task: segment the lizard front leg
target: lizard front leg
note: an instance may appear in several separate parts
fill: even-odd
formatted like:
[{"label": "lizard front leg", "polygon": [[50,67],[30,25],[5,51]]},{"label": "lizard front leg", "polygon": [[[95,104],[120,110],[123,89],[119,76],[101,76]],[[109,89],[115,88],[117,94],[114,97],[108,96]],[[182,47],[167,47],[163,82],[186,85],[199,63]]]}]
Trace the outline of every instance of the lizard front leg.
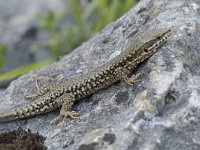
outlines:
[{"label": "lizard front leg", "polygon": [[131,71],[129,71],[125,68],[119,67],[121,68],[116,69],[118,70],[116,71],[118,75],[121,80],[122,81],[129,85],[131,85],[131,86],[140,81],[140,79],[139,79],[142,75],[142,73],[138,73],[133,75],[130,77],[128,77],[128,73]]},{"label": "lizard front leg", "polygon": [[136,74],[135,74],[130,77],[126,76],[128,75],[124,76],[124,78],[122,80],[126,83],[132,86],[133,85],[141,80],[139,79],[142,75],[142,73],[138,73]]}]

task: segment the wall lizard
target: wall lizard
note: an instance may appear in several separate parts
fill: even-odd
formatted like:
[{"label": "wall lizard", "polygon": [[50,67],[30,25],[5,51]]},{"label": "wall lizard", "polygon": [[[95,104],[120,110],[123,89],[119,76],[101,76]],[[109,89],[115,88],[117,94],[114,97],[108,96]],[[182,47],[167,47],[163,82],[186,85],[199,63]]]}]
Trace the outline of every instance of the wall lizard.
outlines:
[{"label": "wall lizard", "polygon": [[63,83],[54,85],[49,88],[44,88],[41,90],[34,96],[36,100],[27,105],[16,108],[4,113],[0,113],[0,122],[12,121],[13,120],[26,118],[45,113],[49,112],[61,107],[60,115],[52,121],[52,123],[57,121],[61,116],[64,117],[63,122],[64,122],[67,116],[74,118],[78,116],[78,113],[71,111],[72,105],[78,100],[87,96],[120,80],[125,82],[131,84],[137,81],[140,75],[139,73],[129,78],[128,79],[128,75],[142,62],[153,54],[166,40],[169,36],[171,31],[169,28],[163,28],[161,29],[153,30],[143,35],[138,35],[133,42],[132,45],[127,48],[119,55],[115,57],[106,63],[90,72],[65,81]]}]

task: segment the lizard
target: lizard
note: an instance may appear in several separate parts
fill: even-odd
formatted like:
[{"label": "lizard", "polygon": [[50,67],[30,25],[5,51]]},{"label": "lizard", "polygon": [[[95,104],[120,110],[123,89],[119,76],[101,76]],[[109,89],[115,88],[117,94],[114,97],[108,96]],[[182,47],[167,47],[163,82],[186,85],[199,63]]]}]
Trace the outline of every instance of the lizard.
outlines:
[{"label": "lizard", "polygon": [[78,117],[79,113],[72,111],[72,107],[75,102],[98,91],[99,90],[113,84],[118,81],[123,81],[129,84],[133,84],[138,81],[141,74],[139,73],[135,74],[130,77],[128,75],[142,62],[149,57],[154,54],[159,47],[165,43],[171,32],[171,28],[161,28],[159,29],[155,29],[146,33],[142,35],[136,35],[130,46],[124,50],[118,55],[110,60],[99,67],[87,73],[73,78],[65,81],[59,84],[55,84],[47,88],[42,88],[38,93],[33,96],[31,96],[28,98],[34,97],[35,101],[31,102],[31,103],[24,106],[20,106],[12,109],[6,112],[0,113],[0,122],[4,122],[11,121],[19,119],[28,118],[37,115],[46,113],[60,108],[60,115],[51,121],[51,123],[55,123],[61,117],[63,117],[63,124],[65,121],[66,117],[70,117],[74,118]]}]

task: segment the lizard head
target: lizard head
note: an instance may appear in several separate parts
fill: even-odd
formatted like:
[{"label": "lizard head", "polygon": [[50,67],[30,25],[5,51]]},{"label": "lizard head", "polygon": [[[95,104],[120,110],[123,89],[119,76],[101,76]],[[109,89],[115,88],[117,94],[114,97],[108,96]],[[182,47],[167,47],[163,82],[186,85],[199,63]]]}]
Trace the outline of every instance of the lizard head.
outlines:
[{"label": "lizard head", "polygon": [[[148,32],[135,38],[135,40],[133,43],[133,45],[124,53],[129,53],[129,59],[133,61],[134,61],[134,63],[138,64],[146,59],[154,53],[157,49],[158,48],[163,44],[170,35],[171,31],[171,29],[167,28],[162,28],[160,29],[155,29]],[[128,59],[127,57],[123,59]]]},{"label": "lizard head", "polygon": [[138,50],[138,53],[141,53],[139,54],[146,58],[147,57],[155,52],[157,48],[161,46],[166,40],[169,36],[171,32],[171,29],[167,28],[163,28],[161,29],[153,30],[150,32],[149,32],[141,37],[141,40],[143,44],[141,46]]}]

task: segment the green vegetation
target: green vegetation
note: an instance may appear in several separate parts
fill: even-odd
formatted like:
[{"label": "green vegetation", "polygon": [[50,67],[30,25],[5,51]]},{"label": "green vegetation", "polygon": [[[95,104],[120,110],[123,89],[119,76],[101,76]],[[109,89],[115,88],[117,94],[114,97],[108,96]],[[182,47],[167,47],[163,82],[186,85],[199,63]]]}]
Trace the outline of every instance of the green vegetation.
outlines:
[{"label": "green vegetation", "polygon": [[[51,58],[42,62],[39,62],[21,67],[7,73],[0,75],[0,81],[10,80],[30,71],[38,68],[49,63],[59,57],[63,55],[68,53],[83,42],[90,38],[94,34],[99,31],[109,23],[117,19],[132,7],[135,5],[138,0],[91,0],[87,4],[83,6],[80,4],[80,0],[71,0],[71,10],[67,10],[67,12],[63,12],[62,16],[51,11],[50,11],[45,15],[40,17],[40,25],[41,29],[45,30],[49,35],[50,39],[47,43],[46,47],[51,51],[53,59]],[[0,43],[0,70],[4,65],[6,61],[5,54],[7,49],[5,45]],[[68,15],[72,15],[70,23],[66,24],[65,17]]]},{"label": "green vegetation", "polygon": [[47,59],[47,60],[40,62],[38,62],[31,64],[23,66],[11,71],[4,74],[0,75],[0,81],[9,80],[15,78],[28,72],[32,70],[34,70],[38,68],[46,65],[52,62],[52,61],[51,59]]},{"label": "green vegetation", "polygon": [[4,43],[0,43],[0,69],[4,69],[3,68],[6,62],[6,57],[7,47]]},{"label": "green vegetation", "polygon": [[83,7],[82,8],[78,0],[71,0],[71,8],[70,12],[72,12],[74,20],[73,19],[71,25],[61,27],[60,25],[63,20],[64,16],[66,16],[66,13],[62,16],[57,15],[51,11],[49,11],[46,15],[42,17],[41,25],[42,29],[46,30],[49,33],[50,37],[50,41],[49,41],[47,46],[52,53],[54,58],[56,58],[60,56],[68,53],[83,42],[90,38],[94,34],[99,31],[109,23],[117,19],[118,18],[131,8],[136,2],[136,0],[93,0],[86,5],[88,6]]}]

